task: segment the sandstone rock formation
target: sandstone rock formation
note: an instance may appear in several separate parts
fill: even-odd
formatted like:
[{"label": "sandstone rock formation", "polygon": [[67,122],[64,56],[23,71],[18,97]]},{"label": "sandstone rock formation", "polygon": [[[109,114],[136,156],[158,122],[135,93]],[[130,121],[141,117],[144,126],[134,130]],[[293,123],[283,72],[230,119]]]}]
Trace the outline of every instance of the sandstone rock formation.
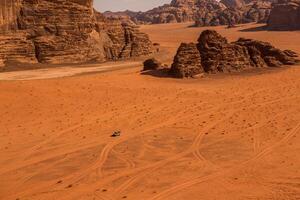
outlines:
[{"label": "sandstone rock formation", "polygon": [[24,33],[19,33],[17,34],[14,33],[10,34],[0,35],[0,68],[5,66],[6,63],[11,62],[28,63],[33,64],[37,63],[37,61],[35,53],[35,47],[32,41],[31,40],[27,40],[26,34]]},{"label": "sandstone rock formation", "polygon": [[131,11],[117,12],[106,12],[105,15],[111,17],[118,17],[124,20],[129,20],[137,24],[149,24],[172,23],[189,22],[194,21],[196,26],[211,26],[235,24],[254,22],[266,22],[269,16],[272,2],[276,0],[224,0],[220,1],[216,0],[172,0],[172,2],[145,12],[135,12]]},{"label": "sandstone rock formation", "polygon": [[256,67],[268,66],[271,67],[277,67],[283,65],[292,65],[296,64],[296,59],[297,55],[295,52],[288,50],[281,51],[281,50],[274,47],[269,43],[255,40],[249,39],[240,38],[239,40],[234,43],[234,44],[246,47],[250,56],[251,60]]},{"label": "sandstone rock formation", "polygon": [[193,77],[198,74],[200,74],[204,72],[203,68],[201,64],[201,58],[200,53],[197,48],[196,44],[192,43],[182,43],[179,48],[173,62],[172,66],[170,70],[170,74],[178,78]]},{"label": "sandstone rock formation", "polygon": [[265,67],[278,67],[282,65],[292,65],[298,62],[296,53],[289,50],[282,51],[274,47],[270,43],[249,39],[241,38],[235,42],[229,43],[226,38],[223,37],[215,31],[211,30],[206,30],[201,33],[197,44],[191,43],[188,44],[184,43],[181,44],[175,57],[170,72],[174,77],[184,78],[185,77],[193,77],[203,73],[214,73],[237,72],[249,69],[253,69]]},{"label": "sandstone rock formation", "polygon": [[295,30],[300,29],[300,0],[279,0],[278,3],[274,4],[274,5],[271,12],[270,17],[268,21],[268,28],[271,30]]},{"label": "sandstone rock formation", "polygon": [[201,63],[204,71],[208,73],[225,72],[239,71],[245,68],[251,67],[250,57],[245,46],[234,44],[236,43],[228,43],[227,39],[218,34],[216,31],[207,30],[201,33],[199,38],[197,47],[200,52],[202,61]]},{"label": "sandstone rock formation", "polygon": [[245,1],[243,0],[221,0],[221,4],[222,2],[225,6],[229,7],[240,8],[244,6],[245,5]]},{"label": "sandstone rock formation", "polygon": [[153,46],[147,34],[141,33],[136,25],[129,24],[120,22],[119,20],[113,19],[106,19],[102,25],[103,26],[99,25],[100,29],[104,32],[104,36],[108,37],[107,43],[105,46],[106,57],[111,60],[124,59],[132,57],[136,57],[149,54],[153,51]]},{"label": "sandstone rock formation", "polygon": [[125,15],[130,17],[132,21],[138,24],[154,24],[169,23],[173,23],[188,22],[193,21],[200,17],[204,17],[208,13],[213,12],[216,10],[221,10],[227,8],[222,4],[215,0],[172,0],[171,4],[166,4],[145,12],[134,12],[130,11],[111,13],[113,12],[106,12],[105,14],[108,16],[124,16]]},{"label": "sandstone rock formation", "polygon": [[12,62],[49,63],[77,63],[93,61],[101,61],[120,59],[144,55],[148,54],[152,52],[152,45],[147,35],[139,32],[137,28],[130,24],[123,23],[118,20],[113,20],[107,19],[99,13],[93,9],[93,0],[62,0],[58,1],[48,0],[7,0],[0,3],[0,34],[1,40],[0,63]]},{"label": "sandstone rock formation", "polygon": [[144,65],[143,71],[152,70],[156,70],[161,68],[162,66],[162,64],[157,60],[153,58],[149,59],[146,59],[148,60],[144,61],[143,65]]},{"label": "sandstone rock formation", "polygon": [[205,16],[204,18],[197,18],[195,21],[195,26],[208,26],[231,25],[244,23],[257,22],[263,23],[267,22],[270,13],[271,7],[271,2],[265,1],[254,1],[247,4],[241,4],[239,7],[238,5],[221,10],[217,10],[214,12],[209,13],[209,17]]}]

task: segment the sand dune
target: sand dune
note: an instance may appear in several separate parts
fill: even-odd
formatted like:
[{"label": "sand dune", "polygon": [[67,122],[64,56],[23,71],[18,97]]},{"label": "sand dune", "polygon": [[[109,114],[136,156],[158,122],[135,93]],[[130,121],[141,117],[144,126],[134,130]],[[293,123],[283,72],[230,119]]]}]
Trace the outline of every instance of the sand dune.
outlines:
[{"label": "sand dune", "polygon": [[[300,199],[300,159],[299,155],[300,129],[300,67],[296,67],[240,74],[210,76],[202,79],[188,80],[181,80],[140,75],[140,67],[132,68],[97,74],[59,78],[46,79],[47,71],[35,76],[38,80],[22,80],[0,81],[0,110],[1,114],[0,129],[0,199],[11,200],[91,200],[95,199],[108,200],[128,199],[133,200],[197,200],[201,199],[210,200],[220,199],[241,200],[271,200]],[[149,33],[153,41],[161,43],[162,51],[157,57],[165,62],[170,62],[178,46],[181,41],[195,41],[203,28],[187,28],[188,24],[170,24],[164,25],[143,26],[142,30]],[[277,32],[251,31],[258,25],[249,25],[235,29],[215,28],[231,40],[241,36],[270,41],[277,47],[291,49],[300,53],[300,32]],[[110,137],[113,132],[121,130],[121,137]],[[59,69],[55,69],[57,77],[61,77]]]}]

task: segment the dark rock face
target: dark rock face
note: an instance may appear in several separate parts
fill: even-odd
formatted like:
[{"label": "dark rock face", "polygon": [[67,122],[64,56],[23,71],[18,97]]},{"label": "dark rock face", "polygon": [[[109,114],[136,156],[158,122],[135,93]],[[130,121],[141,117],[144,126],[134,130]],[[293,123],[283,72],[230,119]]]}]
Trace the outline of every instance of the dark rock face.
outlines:
[{"label": "dark rock face", "polygon": [[7,0],[5,4],[1,0],[0,7],[0,37],[3,37],[2,43],[4,43],[0,52],[0,59],[1,63],[13,61],[19,62],[44,63],[51,63],[55,64],[62,63],[77,63],[93,61],[102,61],[128,58],[152,53],[152,45],[147,35],[140,33],[136,27],[129,24],[124,24],[120,21],[107,19],[92,8],[93,0],[62,0],[58,1],[48,0]]},{"label": "dark rock face", "polygon": [[149,59],[146,59],[148,60],[144,61],[143,65],[144,65],[143,71],[152,70],[156,70],[161,68],[162,66],[162,64],[157,60],[153,58]]},{"label": "dark rock face", "polygon": [[177,78],[194,77],[199,74],[206,73],[214,73],[237,72],[249,69],[253,69],[265,67],[278,67],[282,65],[292,65],[297,63],[297,55],[295,52],[288,50],[282,51],[274,47],[268,43],[250,39],[244,39],[242,38],[235,42],[229,43],[226,38],[223,37],[213,30],[207,30],[202,32],[198,40],[198,44],[191,43],[189,44],[184,43],[180,46],[176,55],[174,61],[170,70],[170,74]]},{"label": "dark rock face", "polygon": [[250,57],[247,51],[247,48],[233,43],[228,43],[226,39],[220,35],[215,31],[208,30],[201,33],[198,42],[198,48],[201,54],[202,62],[203,67],[205,72],[209,73],[224,72],[241,71],[242,69],[251,67]]},{"label": "dark rock face", "polygon": [[104,47],[106,53],[106,57],[110,60],[124,59],[132,57],[136,57],[150,54],[153,50],[153,46],[147,34],[141,33],[136,25],[126,24],[128,23],[123,23],[118,20],[114,19],[104,20],[104,26],[102,26],[102,32],[104,32],[104,36],[108,38]]},{"label": "dark rock face", "polygon": [[268,28],[271,30],[300,30],[300,1],[298,0],[281,0],[277,3],[275,3],[272,9],[269,20],[268,21]]},{"label": "dark rock face", "polygon": [[201,58],[200,53],[197,48],[196,44],[192,43],[182,43],[179,48],[173,62],[172,66],[169,73],[175,77],[180,78],[193,77],[204,72],[203,68],[201,64]]}]

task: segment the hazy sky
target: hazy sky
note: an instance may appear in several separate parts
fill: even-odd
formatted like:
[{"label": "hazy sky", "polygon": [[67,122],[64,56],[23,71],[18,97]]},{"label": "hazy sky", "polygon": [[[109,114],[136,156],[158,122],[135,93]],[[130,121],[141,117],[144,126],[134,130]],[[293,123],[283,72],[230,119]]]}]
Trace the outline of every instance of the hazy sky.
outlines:
[{"label": "hazy sky", "polygon": [[148,10],[157,6],[163,5],[163,4],[172,2],[170,1],[172,0],[94,0],[95,8],[99,11],[109,11],[107,10],[114,11],[120,11],[128,9],[130,10],[137,11],[143,11]]}]

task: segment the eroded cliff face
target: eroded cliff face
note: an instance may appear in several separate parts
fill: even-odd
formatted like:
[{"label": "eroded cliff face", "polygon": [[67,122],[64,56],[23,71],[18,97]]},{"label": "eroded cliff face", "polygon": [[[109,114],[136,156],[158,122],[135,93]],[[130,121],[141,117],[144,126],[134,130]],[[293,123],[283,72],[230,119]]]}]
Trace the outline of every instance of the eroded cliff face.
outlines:
[{"label": "eroded cliff face", "polygon": [[119,18],[132,21],[138,24],[150,24],[173,23],[190,22],[195,20],[195,26],[207,26],[230,25],[253,22],[266,23],[270,13],[272,3],[277,0],[203,0],[172,0],[170,4],[166,4],[155,8],[145,12],[135,12],[131,11],[117,12],[105,12],[104,14],[109,17]]},{"label": "eroded cliff face", "polygon": [[0,3],[0,67],[5,65],[6,62],[12,62],[10,61],[16,62],[37,63],[37,60],[35,56],[35,49],[33,41],[27,39],[28,34],[24,31],[19,30],[18,21],[20,14],[21,4],[21,0],[2,0]]},{"label": "eroded cliff face", "polygon": [[172,0],[170,4],[167,4],[157,7],[145,12],[133,12],[129,11],[112,13],[114,12],[106,12],[105,15],[108,16],[112,16],[117,17],[115,16],[123,17],[127,16],[134,22],[138,24],[150,24],[173,23],[177,23],[195,21],[199,17],[204,17],[208,13],[213,12],[216,10],[222,10],[226,8],[223,4],[215,0]]},{"label": "eroded cliff face", "polygon": [[17,19],[20,7],[21,0],[1,0],[0,3],[0,33],[4,33],[17,30],[18,26],[17,23]]},{"label": "eroded cliff face", "polygon": [[101,61],[114,60],[150,54],[152,50],[152,45],[147,35],[140,33],[137,28],[127,24],[123,24],[119,21],[108,20],[99,13],[93,9],[93,0],[6,0],[1,6],[0,16],[1,32],[0,38],[2,49],[0,52],[0,63],[12,62],[49,63],[55,64],[62,63],[77,63],[93,61]]},{"label": "eroded cliff face", "polygon": [[[238,3],[232,3],[233,5],[228,7],[225,9],[221,10],[217,10],[213,12],[208,13],[208,15],[204,17],[200,17],[196,19],[195,24],[197,26],[211,26],[228,25],[232,25],[244,23],[257,22],[262,23],[266,23],[269,17],[271,8],[271,2],[269,1],[253,1],[251,2],[246,4],[245,2],[240,4]],[[229,1],[228,0],[227,4],[232,5],[229,3],[233,1]]]},{"label": "eroded cliff face", "polygon": [[228,7],[231,7],[238,8],[242,7],[246,4],[244,0],[221,0],[222,3]]}]

